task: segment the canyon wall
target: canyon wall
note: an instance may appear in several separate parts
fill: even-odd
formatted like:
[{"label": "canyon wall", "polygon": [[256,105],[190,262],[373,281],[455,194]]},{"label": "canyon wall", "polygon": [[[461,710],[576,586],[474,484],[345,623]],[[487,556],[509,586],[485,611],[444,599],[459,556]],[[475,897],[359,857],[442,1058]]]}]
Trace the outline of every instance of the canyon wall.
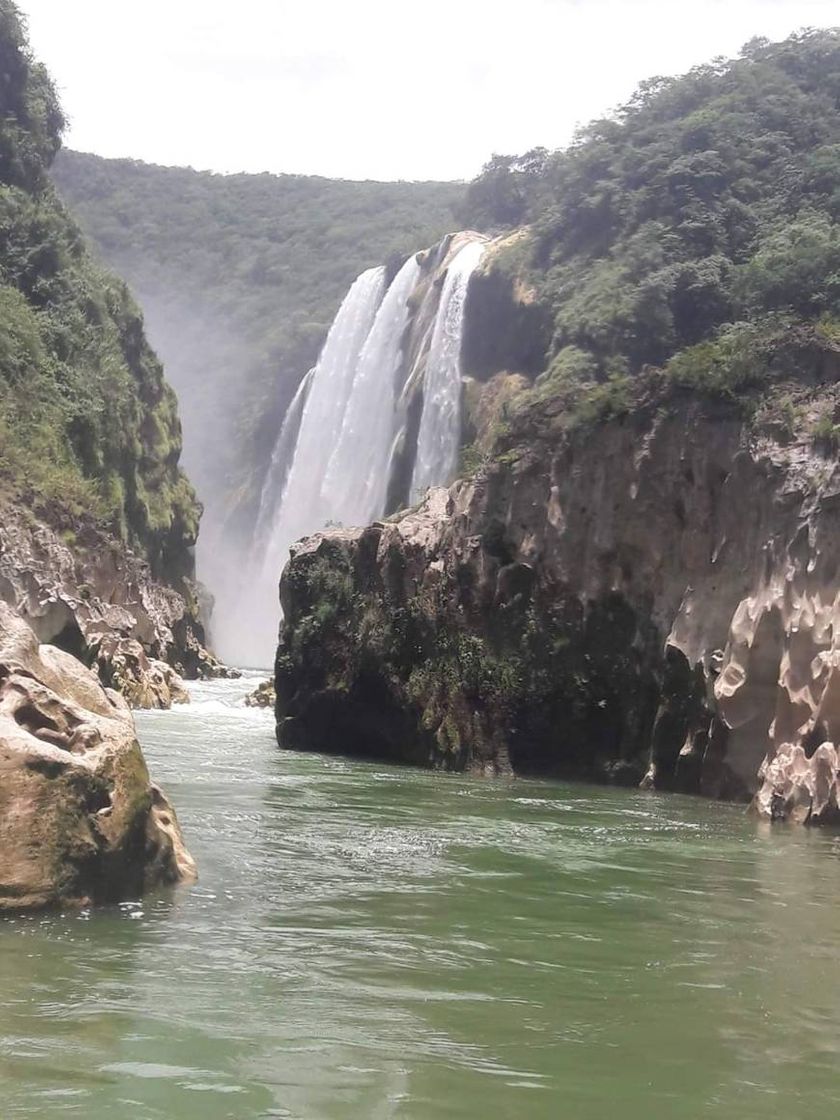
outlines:
[{"label": "canyon wall", "polygon": [[740,405],[693,393],[671,393],[627,413],[564,431],[555,425],[528,432],[465,481],[430,493],[420,507],[363,529],[322,533],[298,545],[280,583],[285,619],[276,664],[278,735],[282,746],[348,752],[451,769],[587,778],[751,801],[761,815],[823,822],[837,819],[840,635],[840,478],[834,449],[813,436],[813,416],[834,405],[837,356],[830,347],[805,357],[814,371],[810,405],[801,406],[798,432],[747,420]]}]

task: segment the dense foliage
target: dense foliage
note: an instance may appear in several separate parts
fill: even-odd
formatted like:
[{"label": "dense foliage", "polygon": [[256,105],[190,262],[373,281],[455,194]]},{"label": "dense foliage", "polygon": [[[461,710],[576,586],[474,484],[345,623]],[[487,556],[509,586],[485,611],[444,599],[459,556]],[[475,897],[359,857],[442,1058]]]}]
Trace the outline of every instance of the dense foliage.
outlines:
[{"label": "dense foliage", "polygon": [[214,509],[222,490],[230,499],[240,487],[253,496],[268,463],[281,418],[299,380],[314,361],[341,298],[359,271],[433,242],[452,226],[451,205],[464,195],[458,184],[352,182],[294,175],[224,175],[62,152],[53,170],[60,189],[109,264],[126,277],[141,302],[152,339],[177,390],[185,420],[186,465],[205,502]]},{"label": "dense foliage", "polygon": [[56,516],[91,513],[148,556],[157,571],[181,571],[189,567],[188,550],[197,530],[198,508],[191,488],[179,470],[180,430],[174,394],[164,381],[161,366],[145,340],[141,318],[124,284],[101,270],[88,255],[81,233],[58,199],[47,173],[60,143],[63,119],[49,75],[30,55],[20,15],[10,0],[0,0],[0,231],[0,493],[6,498]]},{"label": "dense foliage", "polygon": [[773,354],[767,339],[783,340],[810,323],[811,337],[835,335],[833,320],[840,310],[840,31],[812,29],[777,44],[753,39],[735,61],[717,60],[678,78],[656,78],[642,84],[631,101],[609,118],[590,123],[567,150],[550,153],[540,149],[519,157],[494,157],[467,192],[464,219],[493,230],[527,222],[531,237],[518,243],[510,266],[527,272],[551,310],[554,327],[545,370],[530,405],[592,386],[586,397],[621,405],[638,375],[657,368],[677,382],[736,394],[773,371]]}]

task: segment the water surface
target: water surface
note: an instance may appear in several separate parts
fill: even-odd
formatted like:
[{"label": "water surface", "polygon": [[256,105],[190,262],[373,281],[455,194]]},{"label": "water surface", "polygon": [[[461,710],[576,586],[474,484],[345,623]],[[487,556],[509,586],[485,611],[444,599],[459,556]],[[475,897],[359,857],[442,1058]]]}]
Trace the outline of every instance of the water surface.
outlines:
[{"label": "water surface", "polygon": [[152,771],[172,797],[202,874],[199,885],[99,912],[8,920],[0,924],[0,1116],[100,1120],[248,1120],[265,1117],[328,1120],[479,1118],[675,1120],[709,1117],[745,1120],[836,1114],[840,1099],[840,849],[834,835],[756,826],[740,808],[681,798],[540,782],[492,782],[277,751],[270,714],[243,709],[239,698],[252,681],[196,685],[192,707],[138,716],[139,731]]}]

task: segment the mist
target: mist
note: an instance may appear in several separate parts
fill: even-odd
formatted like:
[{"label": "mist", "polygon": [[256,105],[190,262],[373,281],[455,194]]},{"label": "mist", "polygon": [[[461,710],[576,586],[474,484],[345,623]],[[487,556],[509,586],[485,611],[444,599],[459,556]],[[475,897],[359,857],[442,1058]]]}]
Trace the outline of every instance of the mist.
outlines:
[{"label": "mist", "polygon": [[[463,198],[464,186],[450,183],[351,183],[300,176],[241,175],[229,177],[61,151],[52,170],[59,188],[107,264],[127,281],[143,311],[149,337],[178,396],[183,433],[182,463],[205,508],[197,545],[197,575],[215,602],[209,622],[210,639],[225,660],[250,660],[249,622],[239,616],[238,604],[253,564],[252,537],[265,481],[283,418],[302,378],[313,365],[342,299],[357,274],[433,243],[453,225],[453,210]],[[284,558],[279,555],[266,585],[266,604],[277,612],[277,583]]]},{"label": "mist", "polygon": [[[242,575],[251,561],[249,550],[254,516],[249,487],[233,484],[243,473],[240,450],[242,397],[249,390],[248,369],[250,358],[248,343],[232,326],[208,315],[207,309],[191,299],[165,289],[152,290],[137,288],[135,293],[143,309],[148,338],[163,363],[169,381],[177,394],[183,434],[182,464],[202,503],[203,513],[196,548],[196,576],[209,596],[205,619],[210,643],[225,660],[234,650],[226,642],[242,589]],[[285,409],[283,387],[277,386],[277,412]],[[238,645],[237,660],[250,667],[254,663]]]}]

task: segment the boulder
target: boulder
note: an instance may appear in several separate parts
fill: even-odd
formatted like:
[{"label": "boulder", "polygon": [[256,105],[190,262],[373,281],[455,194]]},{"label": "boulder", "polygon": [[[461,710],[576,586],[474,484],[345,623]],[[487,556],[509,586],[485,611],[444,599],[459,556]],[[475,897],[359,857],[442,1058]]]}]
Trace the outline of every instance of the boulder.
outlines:
[{"label": "boulder", "polygon": [[190,697],[182,679],[171,666],[160,660],[148,656],[139,642],[133,639],[108,637],[100,644],[98,659],[100,674],[104,682],[123,695],[132,708],[168,709],[174,704],[189,703]]},{"label": "boulder", "polygon": [[274,708],[276,701],[276,696],[274,684],[273,680],[266,680],[245,697],[244,704],[249,707],[268,708]]},{"label": "boulder", "polygon": [[23,910],[55,906],[81,906],[136,897],[150,887],[194,880],[195,864],[186,849],[173,807],[149,778],[126,699],[102,686],[95,674],[68,652],[39,643],[30,626],[0,601],[0,911]]}]

